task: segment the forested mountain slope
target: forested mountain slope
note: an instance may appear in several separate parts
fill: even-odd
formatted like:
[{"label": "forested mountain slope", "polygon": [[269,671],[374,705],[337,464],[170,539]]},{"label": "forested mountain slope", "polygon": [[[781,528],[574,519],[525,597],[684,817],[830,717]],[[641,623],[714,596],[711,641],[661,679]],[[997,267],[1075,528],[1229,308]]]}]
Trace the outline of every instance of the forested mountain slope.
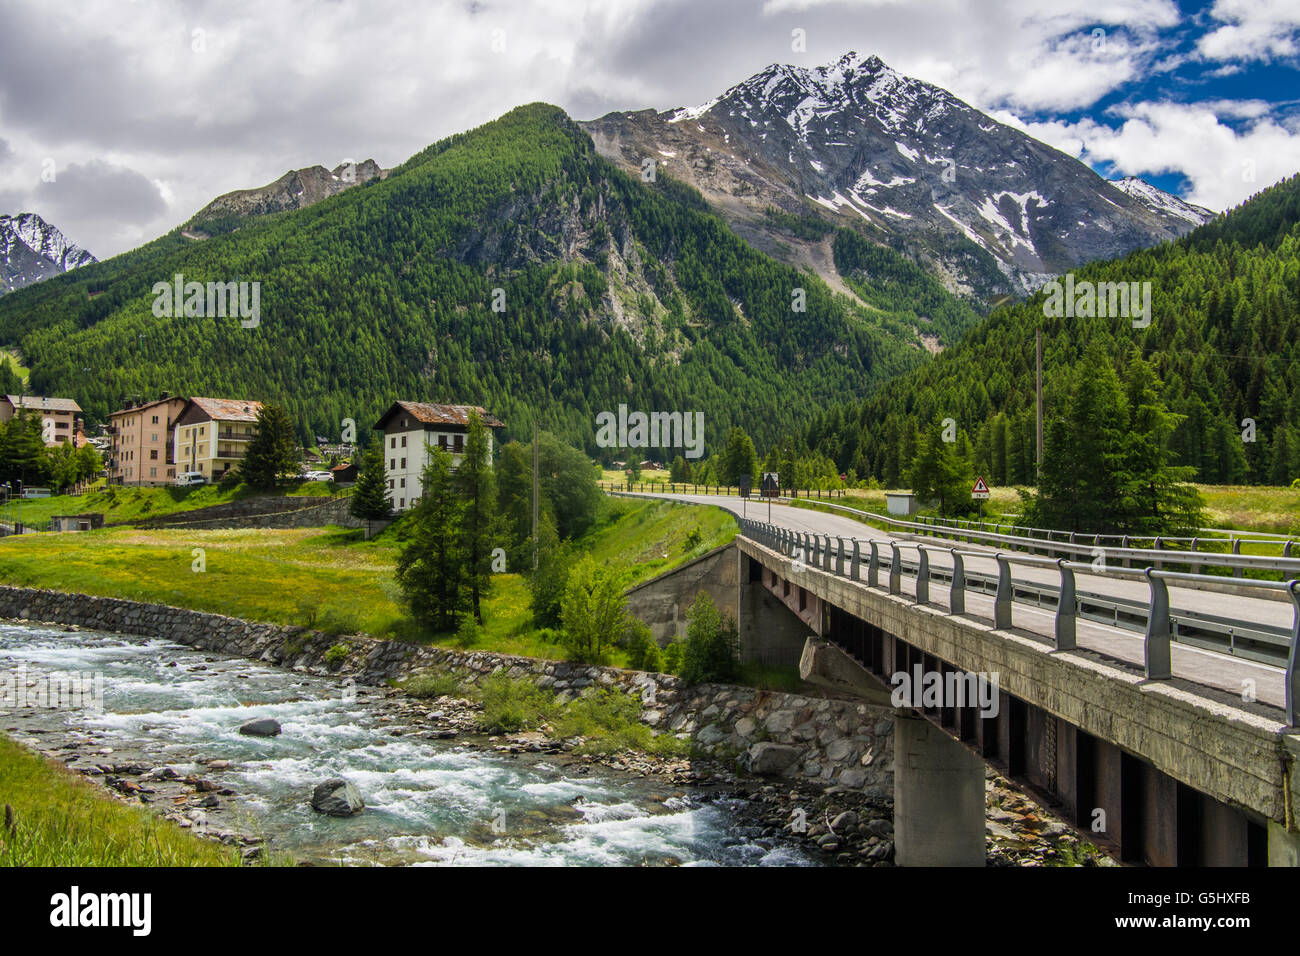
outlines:
[{"label": "forested mountain slope", "polygon": [[1034,330],[1043,329],[1046,417],[1062,411],[1053,405],[1065,380],[1091,344],[1098,343],[1121,371],[1138,355],[1151,364],[1164,383],[1163,398],[1173,412],[1185,416],[1170,440],[1180,464],[1193,465],[1204,482],[1287,483],[1300,474],[1300,177],[1295,175],[1179,240],[1074,270],[1075,282],[1151,282],[1151,322],[1142,329],[1125,317],[1051,317],[1044,314],[1045,293],[997,312],[933,362],[891,382],[865,401],[836,407],[821,415],[802,437],[812,448],[832,456],[840,468],[878,477],[891,486],[900,480],[915,451],[915,429],[952,417],[970,444],[975,466],[996,484],[1032,483],[1034,467]]},{"label": "forested mountain slope", "polygon": [[[593,449],[594,413],[626,403],[633,409],[704,411],[709,446],[718,446],[732,424],[742,424],[762,442],[795,428],[828,401],[865,395],[871,387],[922,362],[925,353],[913,302],[897,301],[897,277],[878,290],[866,274],[859,279],[872,308],[835,294],[813,275],[779,263],[745,244],[692,190],[666,177],[642,184],[597,155],[589,137],[557,108],[535,103],[470,132],[436,143],[388,173],[305,208],[260,216],[231,232],[193,243],[175,232],[141,248],[0,300],[0,343],[18,344],[32,371],[32,391],[74,397],[96,422],[130,396],[151,396],[162,391],[283,401],[304,435],[337,436],[341,419],[354,418],[363,431],[394,398],[483,404],[512,426],[524,428],[537,414],[544,426]],[[155,317],[153,287],[178,275],[187,282],[260,282],[259,324],[246,329],[237,317]],[[949,297],[935,299],[943,327],[955,334],[978,319],[968,306]]]}]

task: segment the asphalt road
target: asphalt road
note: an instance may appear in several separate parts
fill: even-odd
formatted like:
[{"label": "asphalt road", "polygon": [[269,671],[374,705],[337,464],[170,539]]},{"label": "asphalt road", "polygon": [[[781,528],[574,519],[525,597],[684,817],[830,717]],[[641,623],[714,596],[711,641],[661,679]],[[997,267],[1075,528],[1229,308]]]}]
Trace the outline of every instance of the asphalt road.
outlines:
[{"label": "asphalt road", "polygon": [[[638,494],[724,508],[734,513],[791,530],[866,542],[898,542],[905,562],[916,557],[912,536],[892,534],[864,525],[851,517],[752,499],[710,495]],[[1256,701],[1279,709],[1285,707],[1284,669],[1274,666],[1176,642],[1172,646],[1173,676],[1240,697],[1252,685]],[[1295,619],[1293,603],[1170,585],[1169,590],[1171,612],[1194,612],[1291,629]],[[1139,632],[1079,618],[1076,627],[1078,646],[1141,667],[1144,659],[1144,636]],[[1076,572],[1076,589],[1080,592],[1147,602],[1150,590],[1144,581],[1118,579]],[[1050,639],[1054,634],[1054,610],[1016,601],[1013,605],[1012,628]],[[998,572],[992,549],[927,536],[920,541],[937,548],[955,546],[961,550],[986,552],[990,557],[965,556],[965,574],[979,573],[996,576]],[[1011,565],[1012,581],[1059,585],[1059,572],[1050,568]],[[965,615],[992,622],[993,596],[967,590]],[[929,602],[940,607],[948,606],[948,586],[935,580],[930,587]],[[951,555],[931,550],[931,569],[952,569]],[[915,579],[903,574],[902,591],[915,596]],[[886,545],[881,556],[887,561],[890,552]]]}]

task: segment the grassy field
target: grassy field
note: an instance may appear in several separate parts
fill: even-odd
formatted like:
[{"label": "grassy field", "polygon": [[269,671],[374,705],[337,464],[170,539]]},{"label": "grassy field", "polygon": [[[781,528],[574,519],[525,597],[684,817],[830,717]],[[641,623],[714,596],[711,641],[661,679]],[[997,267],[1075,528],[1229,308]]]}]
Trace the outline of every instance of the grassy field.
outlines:
[{"label": "grassy field", "polygon": [[[64,495],[11,502],[2,509],[3,520],[9,522],[19,515],[28,527],[45,528],[51,516],[99,512],[104,514],[106,523],[128,522],[193,510],[254,496],[255,492],[242,485],[224,492],[214,484],[189,488],[168,486],[150,487],[108,486],[80,495]],[[276,493],[291,496],[329,496],[333,487],[329,482],[303,482],[286,486]]]},{"label": "grassy field", "polygon": [[[1282,487],[1196,485],[1205,503],[1208,527],[1235,530],[1286,534],[1294,532],[1300,519],[1300,491]],[[992,497],[985,504],[985,520],[1007,523],[1017,520],[1021,512],[1021,500],[1015,488],[997,487],[991,489]],[[882,514],[886,513],[886,491],[849,489],[838,504]]]},{"label": "grassy field", "polygon": [[[668,469],[644,469],[637,481],[651,483],[668,483],[670,473]],[[626,469],[602,469],[599,480],[607,482],[626,482],[628,478]]]},{"label": "grassy field", "polygon": [[7,364],[14,373],[23,381],[25,386],[30,376],[30,369],[22,365],[18,354],[12,350],[8,349],[0,349],[0,362]]},{"label": "grassy field", "polygon": [[0,538],[0,582],[107,596],[192,608],[274,623],[311,626],[338,633],[363,631],[378,636],[390,636],[404,619],[392,575],[396,544],[388,534],[364,543],[361,532],[335,529],[248,530],[119,529]]},{"label": "grassy field", "polygon": [[12,829],[0,822],[0,866],[75,866],[118,867],[239,866],[238,852],[195,836],[154,815],[146,808],[127,806],[69,770],[28,751],[0,735],[0,803],[12,809]]},{"label": "grassy field", "polygon": [[1280,487],[1197,485],[1204,499],[1210,527],[1290,534],[1300,533],[1300,490]]},{"label": "grassy field", "polygon": [[[398,546],[396,525],[367,543],[360,531],[339,529],[213,530],[115,528],[81,533],[32,535],[0,539],[0,582],[179,606],[274,623],[315,627],[330,633],[366,633],[380,637],[414,637],[393,573]],[[625,586],[644,580],[731,540],[736,522],[719,510],[661,502],[603,499],[600,519],[577,545],[617,571]],[[518,574],[498,574],[485,609],[483,649],[556,659],[562,649],[533,628],[527,586]]]},{"label": "grassy field", "polygon": [[703,508],[662,501],[639,501],[634,499],[613,497],[604,499],[601,515],[597,522],[577,543],[578,551],[592,555],[598,562],[617,569],[624,587],[646,580],[731,541],[738,527],[733,517],[719,508]]}]

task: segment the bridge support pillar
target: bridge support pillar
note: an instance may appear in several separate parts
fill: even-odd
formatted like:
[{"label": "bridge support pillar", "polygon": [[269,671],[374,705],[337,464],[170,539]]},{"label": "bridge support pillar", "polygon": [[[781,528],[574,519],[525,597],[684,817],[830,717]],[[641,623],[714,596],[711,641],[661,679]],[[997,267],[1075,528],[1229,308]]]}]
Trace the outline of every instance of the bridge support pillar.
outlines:
[{"label": "bridge support pillar", "polygon": [[1289,832],[1284,825],[1269,820],[1267,830],[1267,843],[1268,863],[1269,867],[1293,867],[1300,866],[1300,833]]},{"label": "bridge support pillar", "polygon": [[896,862],[903,866],[984,866],[986,862],[985,837],[985,771],[981,759],[924,718],[900,711],[895,720],[894,815]]}]

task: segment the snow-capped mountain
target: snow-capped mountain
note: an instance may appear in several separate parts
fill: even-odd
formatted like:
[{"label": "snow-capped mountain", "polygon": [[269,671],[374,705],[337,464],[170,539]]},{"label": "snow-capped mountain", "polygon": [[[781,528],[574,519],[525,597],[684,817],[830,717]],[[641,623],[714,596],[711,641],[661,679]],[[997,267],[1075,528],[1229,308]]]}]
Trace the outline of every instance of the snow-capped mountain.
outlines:
[{"label": "snow-capped mountain", "polygon": [[774,229],[769,206],[800,217],[812,210],[838,225],[850,224],[915,256],[954,289],[983,297],[1026,292],[1052,276],[1089,260],[1112,257],[1180,235],[1213,215],[1139,181],[1130,186],[1109,183],[1081,162],[989,117],[936,86],[901,75],[877,58],[850,53],[831,64],[811,69],[774,64],[699,107],[611,114],[584,124],[604,156],[640,170],[648,156],[666,173],[698,187],[740,234],[768,251],[811,266],[835,283],[828,239],[815,240]]},{"label": "snow-capped mountain", "polygon": [[0,215],[0,295],[21,287],[96,261],[94,256],[67,240],[59,230],[34,213],[24,213],[16,216]]},{"label": "snow-capped mountain", "polygon": [[1123,179],[1110,181],[1114,186],[1153,209],[1162,211],[1176,217],[1185,219],[1195,227],[1216,216],[1213,211],[1201,206],[1188,203],[1180,198],[1136,177],[1128,177]]}]

